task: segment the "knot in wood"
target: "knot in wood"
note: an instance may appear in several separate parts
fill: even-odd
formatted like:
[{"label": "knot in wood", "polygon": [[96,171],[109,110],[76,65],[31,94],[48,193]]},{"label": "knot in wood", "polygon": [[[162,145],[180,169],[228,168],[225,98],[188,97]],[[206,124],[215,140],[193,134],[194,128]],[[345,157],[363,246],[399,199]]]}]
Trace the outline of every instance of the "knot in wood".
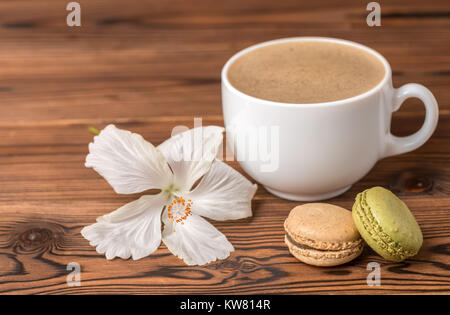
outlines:
[{"label": "knot in wood", "polygon": [[52,222],[47,222],[30,222],[18,223],[13,229],[9,245],[17,254],[35,254],[53,250],[63,246],[65,231],[63,226]]},{"label": "knot in wood", "polygon": [[401,173],[394,181],[391,186],[394,189],[401,192],[412,193],[420,193],[428,191],[432,189],[433,184],[433,180],[429,176],[411,171],[406,171]]},{"label": "knot in wood", "polygon": [[43,228],[32,228],[30,229],[25,231],[21,234],[19,238],[23,245],[27,246],[36,247],[43,246],[41,245],[46,244],[51,241],[53,237],[53,233],[49,229]]}]

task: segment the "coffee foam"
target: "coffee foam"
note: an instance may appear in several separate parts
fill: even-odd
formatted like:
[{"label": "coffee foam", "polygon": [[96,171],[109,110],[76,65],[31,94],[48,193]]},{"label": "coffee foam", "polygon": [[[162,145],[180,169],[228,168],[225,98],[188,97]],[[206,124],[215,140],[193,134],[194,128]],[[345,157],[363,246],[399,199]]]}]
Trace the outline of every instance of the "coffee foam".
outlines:
[{"label": "coffee foam", "polygon": [[327,102],[345,99],[362,94],[370,90],[380,83],[386,73],[383,63],[374,55],[362,49],[343,44],[319,41],[294,41],[292,42],[280,43],[258,48],[240,57],[231,64],[227,73],[229,82],[238,90],[251,96],[277,102],[303,104]]}]

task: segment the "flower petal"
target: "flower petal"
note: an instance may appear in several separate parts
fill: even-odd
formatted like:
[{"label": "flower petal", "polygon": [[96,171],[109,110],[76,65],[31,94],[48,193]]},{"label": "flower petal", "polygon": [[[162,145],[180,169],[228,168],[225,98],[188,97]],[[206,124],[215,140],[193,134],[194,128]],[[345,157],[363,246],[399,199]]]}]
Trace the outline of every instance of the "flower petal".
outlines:
[{"label": "flower petal", "polygon": [[186,199],[191,199],[193,203],[191,208],[193,213],[216,220],[228,220],[239,219],[252,216],[251,201],[257,189],[257,185],[253,184],[237,171],[228,165],[216,159],[210,169],[205,175],[195,189],[188,193],[184,193],[183,196]]},{"label": "flower petal", "polygon": [[168,165],[163,156],[152,144],[143,139],[141,135],[117,128],[113,125],[108,125],[98,136],[94,137],[94,142],[89,144],[89,153],[86,158],[85,166],[94,168],[98,173],[104,177],[117,193],[128,194],[136,193],[155,188],[162,189],[169,185],[173,176]]},{"label": "flower petal", "polygon": [[178,189],[184,191],[188,191],[197,180],[207,172],[216,156],[223,139],[223,134],[224,128],[215,126],[202,127],[194,128],[170,138],[157,147],[163,154],[170,166],[174,174],[174,182]]},{"label": "flower petal", "polygon": [[95,246],[98,253],[105,254],[107,259],[112,259],[116,257],[127,259],[131,256],[135,260],[148,256],[156,250],[161,242],[161,214],[163,207],[167,201],[167,197],[163,193],[156,195],[151,195],[143,196],[139,199],[125,205],[113,212],[97,219],[97,223],[86,227],[81,232],[82,236],[90,241],[90,245]]},{"label": "flower petal", "polygon": [[226,259],[234,249],[225,236],[206,220],[194,214],[188,217],[182,224],[178,223],[173,223],[167,219],[167,216],[163,215],[163,220],[166,224],[163,233],[163,241],[169,250],[175,255],[184,261],[187,265],[203,265],[218,259]]}]

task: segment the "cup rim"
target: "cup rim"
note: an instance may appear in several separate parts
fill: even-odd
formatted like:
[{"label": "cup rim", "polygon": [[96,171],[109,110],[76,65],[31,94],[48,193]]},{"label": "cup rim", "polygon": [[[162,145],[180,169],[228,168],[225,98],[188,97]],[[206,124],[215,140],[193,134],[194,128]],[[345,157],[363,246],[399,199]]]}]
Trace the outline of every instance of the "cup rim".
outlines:
[{"label": "cup rim", "polygon": [[[293,37],[277,39],[268,41],[253,45],[242,50],[233,55],[224,65],[221,72],[221,78],[222,82],[227,88],[227,89],[245,99],[262,104],[286,107],[297,107],[301,108],[310,107],[317,107],[336,106],[363,99],[378,92],[390,79],[391,75],[391,68],[387,60],[378,52],[366,46],[349,40],[328,37],[306,36],[304,37]],[[240,91],[231,84],[228,79],[227,73],[232,63],[242,56],[256,49],[263,47],[286,42],[296,42],[298,41],[314,41],[331,42],[356,47],[362,49],[378,58],[384,66],[385,72],[383,79],[375,86],[369,90],[361,94],[352,97],[334,101],[313,103],[290,103],[273,101],[251,96]]]}]

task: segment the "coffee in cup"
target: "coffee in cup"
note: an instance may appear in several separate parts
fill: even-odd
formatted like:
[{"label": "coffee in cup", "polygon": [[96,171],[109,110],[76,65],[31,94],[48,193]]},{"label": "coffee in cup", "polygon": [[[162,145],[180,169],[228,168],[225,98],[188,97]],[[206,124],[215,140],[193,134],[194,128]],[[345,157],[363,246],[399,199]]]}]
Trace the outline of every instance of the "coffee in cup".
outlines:
[{"label": "coffee in cup", "polygon": [[383,63],[373,55],[360,48],[331,42],[315,41],[292,41],[263,47],[253,50],[247,54],[241,56],[232,63],[228,71],[228,80],[235,88],[244,93],[251,96],[271,101],[296,104],[329,102],[349,98],[365,93],[380,83],[385,74]]}]

